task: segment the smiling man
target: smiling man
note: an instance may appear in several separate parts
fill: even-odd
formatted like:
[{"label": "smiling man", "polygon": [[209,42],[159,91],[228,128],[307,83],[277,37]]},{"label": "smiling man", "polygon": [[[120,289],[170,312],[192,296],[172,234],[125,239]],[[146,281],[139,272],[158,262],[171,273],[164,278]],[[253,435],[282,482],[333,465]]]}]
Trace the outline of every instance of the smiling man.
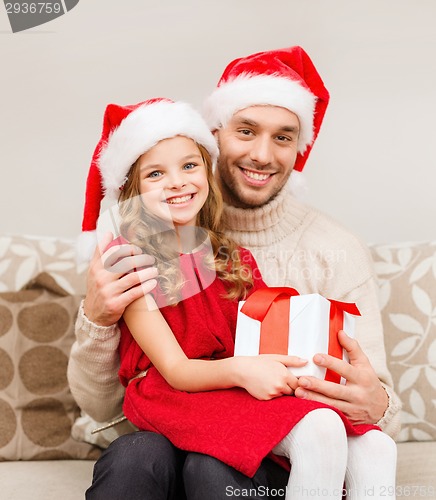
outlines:
[{"label": "smiling man", "polygon": [[220,146],[220,154],[217,172],[216,176],[223,195],[224,201],[236,207],[245,208],[261,206],[277,195],[289,178],[296,160],[298,150],[297,145],[299,133],[299,121],[297,116],[289,110],[280,107],[264,106],[254,106],[239,111],[230,119],[226,126],[217,131],[218,142]]},{"label": "smiling man", "polygon": [[[270,286],[291,286],[303,293],[318,293],[332,299],[357,303],[362,315],[357,325],[355,341],[342,332],[339,339],[350,358],[350,364],[327,356],[316,356],[314,360],[320,366],[334,370],[347,381],[342,385],[302,376],[294,396],[327,403],[343,411],[352,422],[377,424],[392,437],[398,432],[400,402],[392,388],[392,380],[386,364],[376,282],[367,249],[355,236],[328,217],[298,201],[287,187],[297,179],[304,167],[320,129],[329,99],[329,94],[313,63],[301,47],[291,48],[259,53],[235,60],[227,66],[216,88],[204,103],[204,114],[219,143],[220,153],[216,174],[225,202],[224,214],[227,234],[254,254],[265,281]],[[185,456],[160,435],[141,432],[123,436],[110,445],[95,467],[93,484],[87,494],[87,499],[112,498],[158,499],[183,498],[181,484],[183,480],[187,499],[225,499],[228,488],[253,492],[249,498],[262,498],[261,488],[275,488],[284,493],[288,474],[272,461],[265,460],[253,478],[248,478],[211,457],[192,453]],[[127,244],[123,255],[95,254],[88,273],[88,291],[76,325],[77,340],[72,350],[69,368],[69,380],[72,391],[80,407],[100,422],[120,414],[124,390],[117,379],[119,330],[116,324],[126,306],[144,292],[137,284],[153,278],[147,270],[129,274],[129,270],[150,264],[149,259]],[[118,261],[124,256],[122,267]]]},{"label": "smiling man", "polygon": [[219,143],[220,153],[216,174],[226,203],[225,212],[227,231],[240,244],[251,249],[267,284],[271,286],[293,286],[301,293],[319,293],[327,298],[357,303],[362,313],[356,332],[358,343],[343,336],[343,346],[349,352],[351,363],[337,362],[329,357],[318,357],[316,362],[338,371],[347,381],[345,388],[303,376],[296,396],[319,400],[337,407],[355,422],[378,423],[390,434],[396,434],[399,424],[399,400],[392,390],[384,352],[380,354],[379,346],[383,345],[382,328],[378,306],[377,287],[367,249],[356,236],[322,213],[299,202],[285,187],[300,176],[320,129],[329,99],[328,91],[309,57],[300,46],[287,49],[263,52],[235,60],[227,66],[216,88],[205,101],[204,114]]}]

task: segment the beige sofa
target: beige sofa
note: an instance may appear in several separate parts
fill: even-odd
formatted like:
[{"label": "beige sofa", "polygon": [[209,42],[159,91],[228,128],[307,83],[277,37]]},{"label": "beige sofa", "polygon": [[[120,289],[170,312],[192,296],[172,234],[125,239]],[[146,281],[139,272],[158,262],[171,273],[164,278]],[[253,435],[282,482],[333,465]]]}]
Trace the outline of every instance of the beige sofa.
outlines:
[{"label": "beige sofa", "polygon": [[[77,269],[74,259],[74,248],[72,242],[53,238],[40,238],[0,235],[0,498],[11,500],[76,500],[84,498],[84,492],[91,481],[93,464],[101,451],[95,446],[71,438],[71,425],[80,412],[70,394],[66,377],[66,366],[73,337],[73,322],[85,284],[85,267]],[[372,245],[371,250],[380,283],[380,296],[385,332],[385,346],[396,389],[403,401],[403,427],[398,440],[399,455],[397,496],[436,498],[436,242],[394,245]]]}]

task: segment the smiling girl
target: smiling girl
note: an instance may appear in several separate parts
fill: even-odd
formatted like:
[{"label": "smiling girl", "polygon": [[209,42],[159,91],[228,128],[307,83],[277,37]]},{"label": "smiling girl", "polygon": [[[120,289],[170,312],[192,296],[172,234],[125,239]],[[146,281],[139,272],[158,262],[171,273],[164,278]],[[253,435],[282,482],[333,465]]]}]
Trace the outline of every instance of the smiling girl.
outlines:
[{"label": "smiling girl", "polygon": [[[390,446],[389,438],[371,425],[353,425],[341,412],[321,403],[291,397],[298,384],[291,368],[304,365],[306,361],[293,356],[271,355],[233,357],[238,300],[244,300],[255,290],[266,287],[253,256],[226,236],[221,221],[222,199],[213,174],[218,152],[215,140],[200,116],[188,104],[162,99],[156,99],[128,107],[110,105],[106,111],[103,136],[96,153],[96,160],[107,194],[118,195],[121,220],[118,243],[132,242],[154,257],[160,274],[156,288],[128,306],[120,323],[120,379],[126,388],[123,410],[126,417],[140,429],[165,435],[178,449],[210,455],[252,477],[266,455],[293,469],[285,498],[302,498],[313,483],[322,491],[325,498],[341,498],[344,478],[353,485],[348,498],[359,498],[352,492],[353,486],[361,487],[369,474],[358,475],[374,448],[370,438],[364,445],[364,453],[351,453],[347,468],[349,440],[376,436],[372,441]],[[390,472],[380,471],[387,479]]]}]

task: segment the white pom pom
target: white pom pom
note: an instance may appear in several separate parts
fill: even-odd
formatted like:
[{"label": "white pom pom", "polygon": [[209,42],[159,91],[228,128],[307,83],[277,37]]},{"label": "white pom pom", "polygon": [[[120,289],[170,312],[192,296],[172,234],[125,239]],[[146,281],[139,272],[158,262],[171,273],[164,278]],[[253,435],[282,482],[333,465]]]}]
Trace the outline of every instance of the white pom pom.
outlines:
[{"label": "white pom pom", "polygon": [[76,244],[76,260],[77,264],[80,264],[89,262],[94,254],[97,244],[97,236],[96,231],[86,231],[81,233],[77,239]]},{"label": "white pom pom", "polygon": [[301,172],[293,170],[291,174],[289,179],[287,183],[287,188],[291,195],[300,200],[304,200],[308,192],[308,188],[307,181],[305,175]]}]

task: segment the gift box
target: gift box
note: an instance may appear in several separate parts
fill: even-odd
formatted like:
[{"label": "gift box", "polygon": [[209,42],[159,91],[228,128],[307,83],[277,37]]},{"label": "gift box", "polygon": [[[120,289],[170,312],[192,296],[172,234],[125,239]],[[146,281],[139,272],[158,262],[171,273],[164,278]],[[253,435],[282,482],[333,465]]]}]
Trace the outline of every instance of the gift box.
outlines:
[{"label": "gift box", "polygon": [[284,287],[272,287],[255,291],[247,300],[239,302],[235,343],[235,356],[251,356],[261,354],[286,354],[298,356],[309,361],[304,367],[288,368],[297,376],[308,375],[339,383],[345,383],[337,373],[318,366],[313,362],[313,356],[317,353],[325,353],[348,361],[347,353],[338,342],[338,332],[343,329],[349,336],[354,337],[355,317],[361,315],[355,303],[341,302],[325,298],[318,294],[308,294],[300,295],[295,289]]}]

